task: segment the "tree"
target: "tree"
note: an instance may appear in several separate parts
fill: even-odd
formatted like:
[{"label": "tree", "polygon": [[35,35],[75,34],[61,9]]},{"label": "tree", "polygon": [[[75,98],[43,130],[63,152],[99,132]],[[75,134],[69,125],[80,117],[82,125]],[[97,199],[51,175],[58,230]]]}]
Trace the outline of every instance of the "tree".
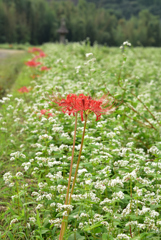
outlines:
[{"label": "tree", "polygon": [[5,30],[6,15],[5,14],[5,7],[2,1],[0,0],[0,43],[4,43],[6,41]]}]

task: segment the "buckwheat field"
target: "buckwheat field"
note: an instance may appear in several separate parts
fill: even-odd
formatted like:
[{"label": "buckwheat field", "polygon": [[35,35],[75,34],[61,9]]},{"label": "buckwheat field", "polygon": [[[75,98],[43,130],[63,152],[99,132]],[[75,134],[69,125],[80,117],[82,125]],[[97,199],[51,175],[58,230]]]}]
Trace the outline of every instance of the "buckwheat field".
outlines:
[{"label": "buckwheat field", "polygon": [[24,64],[23,69],[13,87],[0,101],[0,160],[0,239],[30,240],[35,239],[58,240],[120,240],[144,240],[149,239],[157,240],[161,239],[161,106],[161,48],[133,48],[128,42],[124,42],[121,48],[110,48],[96,44],[92,47],[87,43],[81,42],[67,45],[55,44],[44,44],[41,49],[33,48],[29,50],[29,57]]}]

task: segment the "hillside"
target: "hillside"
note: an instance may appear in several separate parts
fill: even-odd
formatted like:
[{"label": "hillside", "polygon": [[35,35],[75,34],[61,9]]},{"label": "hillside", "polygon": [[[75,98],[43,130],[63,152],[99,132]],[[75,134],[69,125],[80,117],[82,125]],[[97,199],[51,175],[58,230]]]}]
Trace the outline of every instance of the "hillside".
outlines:
[{"label": "hillside", "polygon": [[[104,8],[108,9],[113,12],[119,17],[122,17],[129,18],[133,15],[138,15],[139,12],[145,9],[148,9],[152,14],[156,15],[161,16],[161,1],[159,0],[86,0],[87,2],[95,4],[97,8]],[[80,1],[85,1],[83,0],[72,0],[75,4],[79,2]]]}]

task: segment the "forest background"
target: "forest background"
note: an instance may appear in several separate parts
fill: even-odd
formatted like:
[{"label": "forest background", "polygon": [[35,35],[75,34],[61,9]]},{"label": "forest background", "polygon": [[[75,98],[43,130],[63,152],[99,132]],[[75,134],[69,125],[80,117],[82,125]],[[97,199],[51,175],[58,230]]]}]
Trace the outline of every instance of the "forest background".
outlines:
[{"label": "forest background", "polygon": [[129,40],[134,46],[161,46],[161,0],[0,0],[0,43],[29,43],[34,45],[49,42],[55,42],[59,40],[58,30],[60,26],[61,18],[65,18],[67,27],[69,31],[67,38],[69,42],[81,41],[89,37],[92,45],[95,42],[109,46],[117,46],[121,45],[123,41]]}]

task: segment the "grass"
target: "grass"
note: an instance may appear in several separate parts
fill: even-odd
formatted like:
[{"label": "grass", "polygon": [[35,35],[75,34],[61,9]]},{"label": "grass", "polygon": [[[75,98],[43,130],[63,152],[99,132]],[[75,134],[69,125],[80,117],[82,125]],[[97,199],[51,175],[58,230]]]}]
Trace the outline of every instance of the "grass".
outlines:
[{"label": "grass", "polygon": [[7,49],[22,50],[28,50],[29,46],[30,47],[32,46],[28,43],[24,44],[10,43],[12,44],[8,43],[3,43],[5,44],[0,44],[0,49]]},{"label": "grass", "polygon": [[[0,78],[1,94],[0,96],[1,98],[8,94],[11,94],[15,97],[13,98],[20,97],[20,94],[16,90],[23,86],[30,84],[30,77],[29,72],[24,71],[23,69],[25,68],[24,63],[28,58],[29,57],[28,53],[24,52],[23,53],[19,53],[11,55],[4,59],[0,59]],[[5,172],[6,171],[10,171],[8,170],[12,169],[12,164],[8,164],[8,158],[11,152],[10,148],[13,149],[14,144],[10,142],[11,135],[14,139],[15,143],[17,143],[21,141],[21,137],[17,136],[17,130],[19,127],[17,126],[13,128],[13,118],[9,118],[6,116],[7,127],[7,132],[5,132],[5,134],[0,133],[0,160],[1,158],[0,167],[0,183],[1,187],[0,198],[1,203],[2,201],[8,203],[9,199],[4,197],[5,195],[4,193],[6,190],[2,177]],[[7,111],[10,111],[7,109],[3,109],[3,106],[1,106],[0,113],[4,112],[7,116]],[[3,210],[3,206],[1,207],[2,209],[0,211]]]},{"label": "grass", "polygon": [[[24,63],[29,56],[27,52],[18,52],[14,54],[7,54],[9,55],[5,58],[0,58],[0,97],[1,97],[7,93],[9,93],[11,88],[12,88],[24,66]],[[25,84],[25,82],[23,83],[22,80],[23,79],[21,75],[21,81],[18,80],[17,82],[21,82],[22,83],[20,84]]]},{"label": "grass", "polygon": [[[92,47],[82,44],[69,44],[65,46],[57,44],[46,44],[43,49],[48,56],[40,61],[51,70],[42,73],[37,69],[34,74],[40,75],[34,79],[30,78],[33,72],[25,66],[11,89],[12,96],[8,95],[6,99],[2,99],[0,124],[1,134],[1,178],[0,182],[2,189],[0,196],[1,202],[0,233],[1,239],[59,239],[60,227],[63,215],[67,209],[64,204],[65,200],[71,156],[74,126],[74,117],[60,112],[51,103],[50,95],[59,93],[64,97],[70,93],[78,94],[83,93],[97,99],[104,95],[110,99],[115,98],[120,105],[113,114],[102,116],[100,121],[96,122],[96,116],[90,114],[88,119],[84,145],[72,202],[72,210],[69,216],[68,227],[64,239],[72,240],[115,239],[128,239],[145,240],[150,238],[156,240],[160,240],[161,222],[160,202],[161,198],[160,182],[161,164],[160,119],[161,115],[159,103],[161,90],[160,81],[161,76],[160,65],[160,49],[146,48],[127,49],[123,54],[118,48],[109,48],[97,46]],[[76,166],[81,140],[83,124],[79,114],[73,170],[73,177]],[[25,85],[31,89],[29,93],[21,94],[16,90]],[[54,115],[48,118],[48,113],[40,114],[44,108]]]}]

